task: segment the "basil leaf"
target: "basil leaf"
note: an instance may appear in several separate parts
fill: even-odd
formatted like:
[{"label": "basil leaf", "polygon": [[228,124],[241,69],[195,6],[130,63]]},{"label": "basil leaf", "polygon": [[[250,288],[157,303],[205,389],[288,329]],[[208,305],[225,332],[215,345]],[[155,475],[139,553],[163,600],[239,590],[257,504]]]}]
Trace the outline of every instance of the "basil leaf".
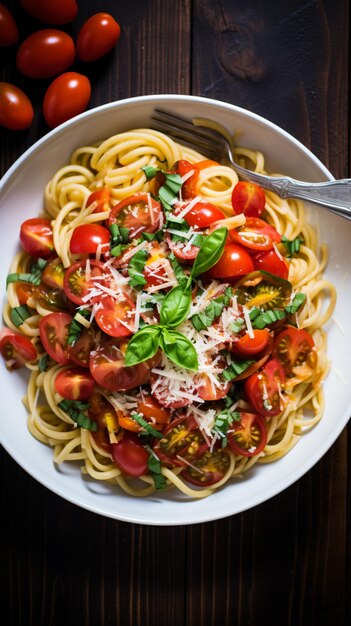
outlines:
[{"label": "basil leaf", "polygon": [[191,275],[194,278],[210,269],[219,260],[223,253],[224,247],[228,233],[227,228],[223,227],[212,232],[210,235],[206,236],[196,257],[192,268]]},{"label": "basil leaf", "polygon": [[281,241],[284,245],[288,252],[288,258],[291,258],[294,254],[299,252],[301,244],[304,240],[300,237],[296,237],[295,239],[291,240],[289,240],[286,236],[282,236]]},{"label": "basil leaf", "polygon": [[141,168],[144,172],[147,179],[148,180],[150,180],[155,177],[159,170],[160,169],[149,165],[141,167]]},{"label": "basil leaf", "polygon": [[93,421],[83,412],[89,408],[89,404],[71,400],[63,400],[58,403],[59,408],[68,414],[74,422],[76,422],[78,426],[95,432],[97,431],[97,423]]},{"label": "basil leaf", "polygon": [[232,360],[230,366],[223,371],[222,375],[227,381],[231,381],[245,371],[251,364],[255,362],[254,360],[236,361]]},{"label": "basil leaf", "polygon": [[189,277],[185,274],[183,269],[182,267],[177,260],[173,252],[169,255],[169,261],[170,261],[177,280],[180,285],[185,286],[188,282]]},{"label": "basil leaf", "polygon": [[152,427],[152,425],[144,419],[142,414],[140,413],[130,413],[129,417],[138,423],[145,431],[146,432],[154,437],[159,438],[163,438],[163,434]]},{"label": "basil leaf", "polygon": [[125,356],[125,364],[127,367],[135,365],[144,361],[154,356],[159,348],[161,332],[161,327],[154,325],[149,325],[142,328],[130,339]]},{"label": "basil leaf", "polygon": [[224,307],[229,305],[230,299],[232,294],[232,290],[229,286],[223,294],[214,299],[202,312],[193,315],[190,319],[191,323],[197,331],[205,330],[213,324],[214,320],[218,318],[221,314]]},{"label": "basil leaf", "polygon": [[273,309],[265,311],[254,317],[252,324],[253,328],[262,329],[269,325],[278,321],[286,318],[286,311],[279,309]]},{"label": "basil leaf", "polygon": [[228,440],[228,432],[229,428],[233,423],[235,421],[240,421],[240,413],[237,411],[231,411],[227,408],[220,412],[216,415],[212,429],[212,433],[217,433],[222,439],[222,448],[226,447]]},{"label": "basil leaf", "polygon": [[300,292],[296,293],[291,304],[286,306],[285,309],[288,314],[293,314],[297,312],[297,311],[302,305],[306,300],[306,294],[302,293],[303,292]]},{"label": "basil leaf", "polygon": [[11,309],[10,316],[13,323],[16,327],[18,327],[22,325],[25,321],[25,320],[31,316],[31,314],[27,306],[23,305],[21,306],[15,307]]},{"label": "basil leaf", "polygon": [[150,472],[154,481],[155,486],[156,490],[165,490],[167,487],[167,483],[165,478],[161,472],[161,464],[160,460],[155,457],[151,452],[147,464]]},{"label": "basil leaf", "polygon": [[189,339],[182,334],[176,331],[163,328],[160,340],[160,345],[163,351],[170,360],[180,367],[191,370],[198,370],[198,359],[196,349]]},{"label": "basil leaf", "polygon": [[182,286],[178,285],[171,290],[165,297],[162,303],[160,311],[160,323],[168,327],[173,328],[179,325],[183,321],[185,320],[189,312],[191,301],[191,292],[183,289]]},{"label": "basil leaf", "polygon": [[128,272],[130,279],[128,284],[132,287],[138,289],[148,283],[143,274],[144,267],[148,257],[148,253],[145,249],[141,249],[133,256],[129,264]]}]

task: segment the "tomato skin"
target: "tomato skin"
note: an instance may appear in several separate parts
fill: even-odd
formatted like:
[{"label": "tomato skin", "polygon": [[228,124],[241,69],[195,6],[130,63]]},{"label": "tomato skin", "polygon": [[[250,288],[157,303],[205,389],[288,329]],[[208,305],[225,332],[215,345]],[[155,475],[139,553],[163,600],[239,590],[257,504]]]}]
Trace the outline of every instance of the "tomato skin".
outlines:
[{"label": "tomato skin", "polygon": [[211,278],[221,278],[229,281],[248,274],[254,270],[253,262],[249,254],[242,246],[234,244],[227,244],[225,247],[222,255],[218,262],[206,273]]},{"label": "tomato skin", "polygon": [[107,252],[110,241],[110,233],[108,229],[98,224],[91,223],[93,224],[83,224],[76,227],[73,231],[70,243],[70,252],[73,254],[95,254],[100,244],[102,247],[102,252]]},{"label": "tomato skin", "polygon": [[269,251],[258,254],[253,257],[254,267],[255,270],[261,270],[269,272],[286,280],[288,279],[289,269],[289,265],[284,257],[280,257],[274,249]]},{"label": "tomato skin", "polygon": [[[146,193],[140,192],[126,198],[112,207],[108,221],[108,227],[115,223],[120,226],[130,229],[129,238],[133,239],[142,232],[152,233],[157,231],[160,223],[161,207],[160,203],[150,197],[150,203],[153,214],[153,220],[150,216],[148,197]],[[137,208],[137,217],[132,214]]]},{"label": "tomato skin", "polygon": [[47,0],[19,0],[21,5],[30,15],[43,22],[55,25],[60,25],[68,23],[74,20],[78,12],[78,8],[76,0],[60,0],[56,2],[51,2]]},{"label": "tomato skin", "polygon": [[44,118],[48,126],[53,128],[81,113],[85,110],[89,102],[91,94],[91,87],[89,79],[85,76],[76,72],[66,72],[57,77],[50,85],[47,90],[43,102],[43,110]]},{"label": "tomato skin", "polygon": [[239,214],[244,213],[246,217],[259,217],[265,207],[265,192],[260,186],[254,183],[246,181],[239,181],[233,188],[231,200],[234,213]]},{"label": "tomato skin", "polygon": [[91,276],[89,280],[86,279],[86,261],[79,261],[69,266],[65,272],[63,285],[66,296],[74,303],[80,305],[85,304],[83,299],[88,293],[93,284],[94,277],[101,277],[104,273],[103,263],[94,260],[90,260],[90,270]]},{"label": "tomato skin", "polygon": [[23,130],[28,128],[32,123],[34,115],[34,111],[31,103],[29,99],[23,91],[17,87],[9,83],[4,82],[0,82],[0,125],[11,130]]},{"label": "tomato skin", "polygon": [[77,52],[80,59],[85,62],[89,62],[97,60],[109,52],[116,44],[120,36],[121,30],[119,25],[109,13],[98,13],[88,18],[79,31],[77,39]]},{"label": "tomato skin", "polygon": [[224,477],[230,466],[230,458],[228,452],[225,450],[213,448],[215,449],[211,452],[207,450],[201,455],[192,460],[192,466],[186,466],[182,473],[182,477],[189,482],[198,486],[207,487],[216,484]]},{"label": "tomato skin", "polygon": [[155,373],[151,373],[150,379],[151,393],[152,395],[160,405],[169,409],[176,409],[184,407],[188,405],[189,403],[188,399],[184,398],[172,399],[167,383],[164,378]]},{"label": "tomato skin", "polygon": [[185,160],[179,160],[175,165],[175,172],[179,174],[182,177],[189,173],[190,171],[194,172],[192,176],[185,180],[183,184],[181,189],[182,197],[185,200],[190,199],[196,196],[196,191],[198,180],[199,174],[199,170],[196,164],[192,164]]},{"label": "tomato skin", "polygon": [[36,287],[30,283],[18,282],[16,284],[16,292],[19,302],[20,305],[26,305],[31,297],[33,297],[36,292]]},{"label": "tomato skin", "polygon": [[16,64],[18,70],[28,77],[40,79],[45,78],[49,78],[64,72],[73,62],[75,58],[75,49],[73,39],[68,35],[62,31],[55,29],[44,29],[34,32],[25,39],[17,51]]},{"label": "tomato skin", "polygon": [[19,32],[15,21],[12,15],[6,6],[0,3],[0,48],[10,47],[18,42],[19,38]]},{"label": "tomato skin", "polygon": [[73,319],[73,318],[70,314],[63,312],[55,312],[47,315],[40,320],[39,329],[40,338],[44,348],[51,358],[61,365],[65,365],[69,363],[69,359],[66,352],[68,336],[68,328]]},{"label": "tomato skin", "polygon": [[7,328],[6,328],[1,331],[0,340],[0,352],[5,361],[7,369],[12,370],[18,369],[25,365],[26,362],[33,361],[37,358],[37,352],[35,347],[32,343],[29,338]]},{"label": "tomato skin", "polygon": [[[184,219],[191,227],[206,228],[217,221],[225,218],[223,212],[214,205],[206,201],[200,201],[191,209],[185,214]],[[181,204],[175,205],[174,214],[177,215],[183,211],[187,207],[183,203]]]},{"label": "tomato skin", "polygon": [[22,247],[30,256],[35,257],[49,258],[54,248],[52,229],[50,220],[39,218],[31,218],[22,223],[20,230],[20,239]]},{"label": "tomato skin", "polygon": [[[131,328],[133,321],[132,317],[129,318],[128,315],[133,315],[135,311],[135,306],[133,301],[124,293],[124,299],[118,301],[113,298],[108,296],[102,300],[102,308],[98,309],[95,316],[95,320],[99,327],[107,334],[113,337],[127,337],[133,334],[133,330]],[[123,324],[122,322],[128,323],[128,327]]]},{"label": "tomato skin", "polygon": [[[282,412],[283,408],[279,392],[279,388],[285,384],[285,374],[279,360],[272,358],[265,363],[262,369],[245,379],[244,386],[245,393],[249,403],[257,413],[268,418],[275,416]],[[265,399],[266,392],[268,397]]]},{"label": "tomato skin", "polygon": [[77,365],[85,368],[89,368],[90,352],[94,349],[95,343],[95,335],[94,328],[90,327],[89,329],[84,329],[81,334],[75,342],[67,347],[67,355],[71,361]]},{"label": "tomato skin", "polygon": [[270,339],[270,332],[266,329],[253,329],[254,338],[251,338],[248,333],[243,334],[239,339],[231,344],[231,352],[239,356],[245,357],[249,357],[258,354],[264,350],[268,346]]},{"label": "tomato skin", "polygon": [[51,287],[63,290],[64,273],[64,269],[60,258],[56,258],[51,261],[46,265],[42,274],[42,282],[50,287]]},{"label": "tomato skin", "polygon": [[148,473],[148,468],[147,464],[149,456],[148,452],[141,444],[130,438],[125,437],[115,444],[111,444],[111,452],[113,460],[122,472],[127,475],[137,477]]},{"label": "tomato skin", "polygon": [[153,448],[160,461],[171,466],[185,466],[187,461],[191,462],[197,457],[204,453],[208,446],[194,418],[190,417],[179,417],[172,421],[164,430],[162,439],[157,439],[154,444]]},{"label": "tomato skin", "polygon": [[105,211],[110,209],[110,200],[111,196],[109,187],[104,187],[103,189],[92,192],[89,196],[86,203],[87,207],[94,203],[97,203],[97,205],[93,211],[93,213],[97,213]]},{"label": "tomato skin", "polygon": [[71,368],[61,370],[55,378],[54,385],[56,392],[64,398],[69,400],[82,401],[89,399],[93,392],[95,382],[90,373],[86,369],[75,367],[77,368]]},{"label": "tomato skin", "polygon": [[91,373],[96,382],[109,391],[124,391],[135,388],[149,381],[151,368],[154,367],[157,360],[156,356],[135,366],[126,367],[124,362],[124,358],[115,339],[111,339],[106,341],[97,348],[91,353],[89,365]]},{"label": "tomato skin", "polygon": [[240,422],[234,422],[229,430],[234,431],[228,434],[228,441],[233,453],[241,456],[250,457],[258,455],[265,447],[267,443],[267,428],[265,420],[261,415],[247,412],[240,412]]},{"label": "tomato skin", "polygon": [[273,347],[272,356],[279,360],[284,370],[287,380],[287,386],[291,387],[309,377],[315,369],[318,357],[314,341],[310,334],[304,329],[299,329],[289,326],[276,335],[274,340]]},{"label": "tomato skin", "polygon": [[260,218],[248,217],[244,225],[229,231],[229,239],[235,243],[245,246],[247,249],[258,252],[272,250],[274,243],[279,243],[281,240],[281,236],[275,228]]},{"label": "tomato skin", "polygon": [[196,379],[197,392],[200,397],[201,398],[206,401],[214,401],[219,400],[223,398],[227,395],[229,391],[231,386],[231,382],[226,382],[221,384],[221,387],[213,387],[210,378],[204,373],[199,375]]}]

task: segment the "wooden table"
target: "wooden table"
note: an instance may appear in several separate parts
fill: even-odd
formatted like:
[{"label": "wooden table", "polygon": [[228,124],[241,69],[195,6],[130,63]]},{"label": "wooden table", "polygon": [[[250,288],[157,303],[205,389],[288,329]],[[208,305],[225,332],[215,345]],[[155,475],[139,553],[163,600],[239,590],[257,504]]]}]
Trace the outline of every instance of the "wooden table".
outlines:
[{"label": "wooden table", "polygon": [[[6,626],[140,625],[157,626],[262,626],[341,626],[350,622],[350,465],[347,454],[348,435],[346,429],[326,455],[307,475],[276,497],[247,512],[220,521],[185,527],[145,527],[101,518],[60,499],[27,475],[2,449],[1,454],[2,518],[1,549],[1,604]],[[131,96],[156,93],[190,93],[227,101],[261,114],[293,134],[321,159],[336,177],[349,176],[349,37],[347,0],[265,0],[126,0],[79,0],[79,17],[64,30],[75,35],[86,17],[100,10],[110,11],[122,26],[122,36],[116,49],[106,58],[88,67],[77,62],[73,68],[89,75],[93,86],[90,107]],[[27,132],[0,131],[2,173],[29,146],[48,131],[41,114],[41,101],[48,82],[27,80],[14,68],[15,51],[1,52],[2,80],[16,83],[28,92],[36,108],[34,124]],[[26,16],[16,1],[8,2],[20,24],[22,36],[43,25]]]}]

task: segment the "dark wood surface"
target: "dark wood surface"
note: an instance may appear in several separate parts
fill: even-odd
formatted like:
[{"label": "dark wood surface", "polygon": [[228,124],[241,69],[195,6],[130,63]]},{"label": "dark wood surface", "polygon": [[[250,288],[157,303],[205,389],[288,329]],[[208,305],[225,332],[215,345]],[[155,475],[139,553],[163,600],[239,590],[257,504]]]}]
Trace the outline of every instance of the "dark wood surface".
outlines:
[{"label": "dark wood surface", "polygon": [[[1,449],[1,612],[7,626],[93,626],[100,625],[145,626],[266,626],[342,626],[350,623],[350,462],[348,458],[348,427],[321,461],[304,477],[275,498],[240,515],[207,524],[183,527],[146,527],[101,518],[64,501],[33,480]],[[118,47],[103,60],[87,67],[77,62],[74,67],[91,77],[93,89],[89,107],[130,96],[157,93],[191,93],[227,101],[259,113],[286,129],[315,152],[336,177],[350,176],[349,20],[347,0],[148,0],[77,0],[80,8],[77,20],[64,30],[75,35],[86,17],[98,11],[110,11],[121,24],[122,34]],[[31,144],[48,131],[39,109],[48,81],[32,81],[20,75],[14,66],[15,50],[1,51],[1,80],[16,83],[30,94],[36,109],[34,124],[27,132],[0,131],[1,173]],[[24,14],[17,1],[7,2],[20,23],[22,37],[42,25]]]}]

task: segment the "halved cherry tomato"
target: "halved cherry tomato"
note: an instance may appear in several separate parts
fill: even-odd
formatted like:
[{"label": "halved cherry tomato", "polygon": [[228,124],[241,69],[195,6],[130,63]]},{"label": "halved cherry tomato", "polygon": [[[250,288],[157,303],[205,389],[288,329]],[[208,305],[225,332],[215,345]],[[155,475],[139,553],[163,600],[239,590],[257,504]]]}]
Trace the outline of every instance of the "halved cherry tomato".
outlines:
[{"label": "halved cherry tomato", "polygon": [[19,302],[20,305],[26,305],[31,297],[33,297],[36,291],[36,287],[32,284],[23,282],[16,282],[16,292]]},{"label": "halved cherry tomato", "polygon": [[[206,228],[215,222],[222,219],[225,217],[222,211],[208,201],[199,201],[184,215],[184,219],[191,227]],[[175,204],[174,210],[174,214],[177,215],[186,209],[187,204],[183,203]]]},{"label": "halved cherry tomato", "polygon": [[89,368],[90,354],[93,349],[94,349],[96,341],[96,335],[93,325],[88,329],[84,329],[78,338],[73,344],[68,346],[67,350],[67,354],[72,362],[82,367]]},{"label": "halved cherry tomato", "polygon": [[30,256],[46,258],[50,256],[54,248],[52,228],[50,220],[39,218],[31,218],[22,223],[20,230],[20,240],[23,248]]},{"label": "halved cherry tomato", "polygon": [[45,121],[49,127],[53,128],[81,113],[85,110],[89,102],[91,94],[91,87],[89,79],[85,76],[76,72],[65,72],[54,79],[46,91],[43,102],[43,112]]},{"label": "halved cherry tomato", "polygon": [[69,400],[82,401],[89,399],[93,392],[95,382],[90,373],[90,372],[85,369],[76,367],[69,367],[71,368],[60,370],[54,381],[54,385],[56,392],[64,398]]},{"label": "halved cherry tomato", "polygon": [[164,284],[169,281],[169,279],[165,267],[165,263],[170,263],[165,258],[162,264],[157,260],[150,264],[146,264],[143,271],[143,275],[147,282],[147,286],[150,287]]},{"label": "halved cherry tomato", "polygon": [[84,298],[88,295],[90,290],[94,288],[94,278],[104,276],[105,272],[104,271],[103,263],[95,260],[89,260],[89,277],[87,280],[87,265],[86,261],[79,261],[73,264],[66,270],[64,278],[64,290],[67,297],[76,304],[80,305],[84,304]]},{"label": "halved cherry tomato", "polygon": [[201,373],[196,379],[197,393],[203,400],[208,401],[214,401],[219,400],[225,397],[228,393],[231,386],[231,382],[225,382],[218,386],[214,385],[209,377],[206,373]]},{"label": "halved cherry tomato", "polygon": [[108,296],[101,301],[102,307],[96,311],[95,320],[99,327],[107,334],[113,337],[126,337],[131,335],[134,331],[133,327],[135,312],[135,304],[127,294],[124,295],[123,299],[117,300],[109,296]]},{"label": "halved cherry tomato", "polygon": [[93,203],[97,203],[97,205],[93,211],[95,213],[103,212],[110,209],[110,202],[111,196],[109,187],[104,187],[103,189],[92,192],[89,196],[86,203],[87,207],[93,204]]},{"label": "halved cherry tomato", "polygon": [[[139,401],[136,409],[137,413],[141,414],[145,420],[149,422],[154,429],[158,430],[162,430],[165,425],[169,423],[171,416],[170,412],[159,404],[152,396],[148,395],[143,400]],[[138,423],[138,422],[121,411],[118,411],[118,420],[121,427],[129,431],[136,432],[142,432],[145,430]]]},{"label": "halved cherry tomato", "polygon": [[277,276],[264,271],[254,271],[238,281],[235,286],[234,290],[234,294],[237,298],[238,304],[245,305],[245,307],[250,309],[256,306],[262,310],[278,308],[282,309],[289,304],[292,291],[292,284],[288,281]]},{"label": "halved cherry tomato", "polygon": [[125,364],[124,357],[116,341],[111,339],[98,346],[90,355],[90,370],[94,379],[103,387],[111,391],[123,391],[135,388],[149,381],[151,368],[154,367],[159,357],[154,357],[137,365],[128,367]]},{"label": "halved cherry tomato", "polygon": [[288,380],[286,384],[290,387],[310,377],[317,365],[317,353],[314,341],[310,334],[305,330],[289,326],[278,334],[274,340],[272,356],[280,361]]},{"label": "halved cherry tomato", "polygon": [[[237,382],[246,379],[254,373],[261,369],[271,356],[273,344],[273,336],[270,332],[269,337],[269,341],[266,347],[259,353],[250,357],[250,359],[254,359],[252,363],[240,374],[233,379],[233,382]],[[232,351],[232,344],[230,344],[230,350]],[[243,357],[241,358],[247,359],[247,357]]]},{"label": "halved cherry tomato", "polygon": [[110,241],[110,233],[108,229],[98,224],[92,223],[90,224],[83,224],[76,227],[73,231],[70,243],[70,252],[73,254],[95,254],[99,246],[100,246],[102,252],[106,252],[108,250]]},{"label": "halved cherry tomato", "polygon": [[211,278],[221,278],[229,281],[248,274],[253,271],[253,263],[251,258],[247,251],[241,246],[233,244],[227,244],[220,259],[206,274]]},{"label": "halved cherry tomato", "polygon": [[45,308],[54,311],[71,310],[71,303],[66,296],[63,290],[59,288],[50,287],[43,283],[42,283],[36,288],[35,295],[35,300]]},{"label": "halved cherry tomato", "polygon": [[31,15],[37,19],[49,24],[60,25],[73,21],[77,15],[78,11],[76,0],[60,0],[57,2],[53,2],[46,0],[19,0],[22,7]]},{"label": "halved cherry tomato", "polygon": [[234,187],[232,193],[232,206],[235,214],[239,214],[244,213],[246,217],[250,217],[257,218],[263,211],[265,207],[265,203],[266,199],[264,190],[258,185],[254,183],[246,181],[239,181]]},{"label": "halved cherry tomato", "polygon": [[161,212],[161,205],[146,193],[136,193],[120,202],[112,207],[108,221],[108,227],[115,223],[119,226],[125,227],[129,229],[129,238],[132,239],[144,232],[151,233],[155,232],[159,229]]},{"label": "halved cherry tomato", "polygon": [[198,486],[206,487],[218,483],[224,477],[230,466],[230,456],[226,450],[216,448],[211,452],[207,449],[201,456],[197,457],[192,460],[191,466],[186,466],[182,473],[182,477],[189,482]]},{"label": "halved cherry tomato", "polygon": [[153,448],[160,461],[168,465],[175,466],[182,466],[188,463],[192,463],[194,459],[204,453],[208,447],[206,442],[198,427],[197,423],[193,417],[179,417],[170,423],[166,428],[161,439],[157,439]]},{"label": "halved cherry tomato", "polygon": [[267,441],[267,428],[265,420],[263,417],[254,413],[246,412],[240,412],[240,421],[234,421],[230,428],[230,432],[228,436],[228,441],[233,453],[241,456],[250,457],[257,455],[265,448]]},{"label": "halved cherry tomato", "polygon": [[44,348],[51,358],[61,365],[65,365],[69,363],[69,359],[66,352],[69,332],[69,326],[74,318],[66,312],[55,312],[55,313],[51,313],[42,318],[39,323],[39,330],[40,338]]},{"label": "halved cherry tomato", "polygon": [[124,437],[117,444],[111,444],[111,452],[113,460],[115,463],[124,474],[137,477],[148,473],[148,466],[147,464],[149,456],[149,452],[138,442],[128,437]]},{"label": "halved cherry tomato", "polygon": [[176,173],[183,177],[192,172],[194,173],[183,182],[181,190],[182,196],[184,200],[190,199],[196,196],[196,191],[198,180],[199,174],[199,170],[196,164],[192,164],[185,160],[180,160],[174,165],[174,169]]},{"label": "halved cherry tomato", "polygon": [[17,87],[7,82],[0,82],[0,125],[11,130],[22,130],[28,128],[31,124],[33,120],[34,112],[32,105],[29,99],[23,91]]},{"label": "halved cherry tomato", "polygon": [[284,409],[280,391],[285,384],[285,373],[278,359],[272,358],[264,365],[262,369],[245,379],[244,386],[246,397],[250,405],[260,414],[268,418],[277,415]]},{"label": "halved cherry tomato", "polygon": [[95,61],[109,52],[116,44],[120,36],[121,29],[119,25],[111,15],[107,13],[97,13],[86,20],[78,33],[77,42],[77,52],[80,59],[85,62]]},{"label": "halved cherry tomato", "polygon": [[89,399],[89,405],[88,414],[89,418],[97,424],[97,430],[90,432],[96,444],[106,452],[111,453],[111,445],[109,437],[109,431],[108,427],[115,426],[117,431],[118,427],[118,423],[117,414],[111,404],[107,401],[103,395],[95,391],[94,390]]},{"label": "halved cherry tomato", "polygon": [[252,337],[246,332],[238,338],[238,341],[233,342],[231,345],[231,352],[239,356],[246,357],[256,355],[263,351],[268,346],[270,339],[270,332],[266,329],[255,329],[252,331],[254,336]]},{"label": "halved cherry tomato", "polygon": [[0,48],[8,47],[13,45],[17,43],[19,39],[19,34],[17,26],[15,21],[12,15],[6,6],[0,3]]},{"label": "halved cherry tomato", "polygon": [[42,274],[42,282],[49,286],[54,288],[63,289],[64,277],[64,268],[62,262],[60,258],[57,258],[47,263]]},{"label": "halved cherry tomato", "polygon": [[188,241],[173,241],[170,234],[166,233],[166,241],[170,249],[174,254],[178,260],[191,262],[195,259],[199,251],[200,247],[192,244],[188,245]]},{"label": "halved cherry tomato", "polygon": [[75,48],[73,40],[70,36],[61,30],[53,29],[42,29],[34,32],[25,39],[18,50],[16,58],[17,69],[27,76],[33,78],[49,78],[64,72],[73,62],[75,58]]},{"label": "halved cherry tomato", "polygon": [[37,356],[37,352],[35,347],[27,336],[22,335],[7,328],[1,331],[0,340],[0,351],[3,358],[4,358],[7,369],[12,370],[20,368],[25,365],[25,363],[30,362],[35,360]]},{"label": "halved cherry tomato", "polygon": [[263,270],[280,277],[286,279],[288,278],[289,270],[289,265],[285,258],[277,254],[276,250],[272,249],[272,250],[253,256],[254,268],[256,270]]},{"label": "halved cherry tomato", "polygon": [[248,250],[263,251],[271,250],[274,243],[279,243],[281,240],[281,236],[275,228],[260,218],[248,217],[244,225],[229,231],[229,237],[233,242],[245,246]]},{"label": "halved cherry tomato", "polygon": [[[172,409],[176,409],[184,407],[189,404],[189,399],[184,397],[184,398],[175,397],[169,388],[168,382],[166,378],[155,373],[151,373],[150,380],[151,392],[153,397],[157,400],[159,404],[167,408]],[[184,387],[184,393],[188,390]]]}]

